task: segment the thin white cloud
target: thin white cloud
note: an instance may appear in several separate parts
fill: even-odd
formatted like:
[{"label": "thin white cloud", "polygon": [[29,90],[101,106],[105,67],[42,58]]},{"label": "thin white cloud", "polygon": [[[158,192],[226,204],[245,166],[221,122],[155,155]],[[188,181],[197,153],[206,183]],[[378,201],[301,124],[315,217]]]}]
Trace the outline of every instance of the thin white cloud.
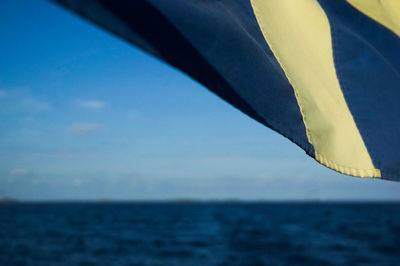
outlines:
[{"label": "thin white cloud", "polygon": [[68,127],[67,130],[68,133],[77,136],[86,136],[91,135],[97,132],[102,129],[101,125],[97,124],[87,123],[80,123],[78,124],[74,124]]},{"label": "thin white cloud", "polygon": [[24,100],[20,102],[19,107],[22,111],[23,110],[34,112],[44,112],[49,111],[52,109],[52,105],[50,103],[43,101],[31,98],[29,99],[24,99]]},{"label": "thin white cloud", "polygon": [[6,98],[7,96],[7,92],[3,90],[0,90],[0,99]]},{"label": "thin white cloud", "polygon": [[79,178],[75,178],[72,182],[72,185],[76,187],[78,187],[82,185],[83,181],[83,180]]},{"label": "thin white cloud", "polygon": [[135,120],[141,117],[140,113],[134,110],[131,110],[127,112],[126,117],[127,119],[131,120]]},{"label": "thin white cloud", "polygon": [[93,100],[79,100],[76,102],[79,107],[87,109],[96,110],[104,108],[106,105],[107,104],[103,101],[97,100],[91,99]]},{"label": "thin white cloud", "polygon": [[0,90],[0,99],[3,99],[2,104],[0,107],[0,111],[8,113],[16,113],[14,112],[23,113],[29,113],[46,112],[52,110],[52,106],[49,102],[42,100],[44,99],[39,99],[32,95],[31,91],[27,89],[15,89],[7,91]]},{"label": "thin white cloud", "polygon": [[10,172],[10,176],[11,175],[15,177],[20,176],[24,176],[28,174],[29,172],[28,170],[21,168],[14,168],[16,169],[12,169]]}]

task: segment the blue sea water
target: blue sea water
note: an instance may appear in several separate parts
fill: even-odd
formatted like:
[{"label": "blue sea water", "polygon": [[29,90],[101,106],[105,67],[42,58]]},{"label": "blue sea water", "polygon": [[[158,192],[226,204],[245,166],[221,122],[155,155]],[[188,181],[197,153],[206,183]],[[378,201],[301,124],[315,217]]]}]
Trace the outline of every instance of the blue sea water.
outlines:
[{"label": "blue sea water", "polygon": [[0,204],[0,265],[256,265],[400,265],[400,204],[358,203],[120,203],[98,204],[81,203],[69,204],[43,204]]}]

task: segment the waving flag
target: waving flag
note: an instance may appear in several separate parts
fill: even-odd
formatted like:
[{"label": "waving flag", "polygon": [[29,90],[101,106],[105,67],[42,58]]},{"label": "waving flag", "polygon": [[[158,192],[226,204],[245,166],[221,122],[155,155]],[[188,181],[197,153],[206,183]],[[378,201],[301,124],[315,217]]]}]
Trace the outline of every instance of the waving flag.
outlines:
[{"label": "waving flag", "polygon": [[298,145],[320,163],[341,173],[356,176],[400,180],[400,1],[396,0],[203,0],[148,0],[144,1],[92,0],[56,0],[61,4],[190,75],[216,94],[254,119],[278,132]]}]

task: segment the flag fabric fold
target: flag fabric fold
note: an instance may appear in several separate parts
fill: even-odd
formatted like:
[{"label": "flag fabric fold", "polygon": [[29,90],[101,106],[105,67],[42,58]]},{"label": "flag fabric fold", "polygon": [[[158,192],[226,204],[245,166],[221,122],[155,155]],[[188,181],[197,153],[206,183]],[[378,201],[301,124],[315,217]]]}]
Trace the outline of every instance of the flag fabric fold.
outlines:
[{"label": "flag fabric fold", "polygon": [[259,122],[285,136],[322,164],[341,173],[356,176],[400,180],[400,1],[394,0],[278,0],[168,0],[139,0],[135,1],[109,0],[55,0],[60,4],[186,73],[223,99]]}]

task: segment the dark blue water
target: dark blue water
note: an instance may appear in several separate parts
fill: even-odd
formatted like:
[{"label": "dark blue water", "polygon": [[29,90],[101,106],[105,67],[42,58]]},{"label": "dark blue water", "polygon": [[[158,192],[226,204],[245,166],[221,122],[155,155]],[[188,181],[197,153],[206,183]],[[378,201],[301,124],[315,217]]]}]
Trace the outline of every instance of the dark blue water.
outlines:
[{"label": "dark blue water", "polygon": [[400,265],[400,204],[376,204],[260,203],[204,203],[200,204],[188,203],[150,203],[134,204],[123,203],[119,204],[20,204],[0,205],[0,265],[344,265]]}]

